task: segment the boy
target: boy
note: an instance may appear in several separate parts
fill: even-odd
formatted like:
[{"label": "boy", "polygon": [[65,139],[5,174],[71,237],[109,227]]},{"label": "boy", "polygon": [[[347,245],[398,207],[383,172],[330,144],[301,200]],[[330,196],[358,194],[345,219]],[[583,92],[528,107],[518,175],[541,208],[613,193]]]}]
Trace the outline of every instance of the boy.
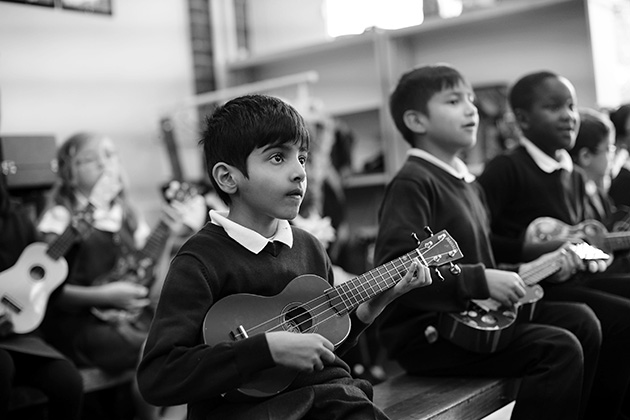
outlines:
[{"label": "boy", "polygon": [[[305,166],[308,152],[309,136],[303,119],[293,108],[280,100],[269,96],[253,95],[234,99],[217,109],[208,120],[202,141],[208,172],[216,191],[230,208],[226,213],[210,212],[211,222],[207,224],[182,247],[171,263],[138,372],[139,386],[146,400],[159,405],[188,403],[189,419],[301,419],[384,419],[388,418],[371,402],[371,388],[369,382],[351,379],[348,366],[336,356],[355,343],[361,331],[367,327],[389,302],[409,289],[427,284],[431,280],[427,270],[414,258],[403,280],[387,291],[361,304],[351,314],[352,328],[346,340],[336,349],[331,341],[317,333],[299,334],[283,331],[250,335],[239,330],[240,338],[209,345],[204,343],[203,330],[211,330],[219,323],[231,319],[203,320],[210,308],[219,308],[222,299],[245,293],[272,297],[280,293],[295,276],[314,273],[333,285],[331,263],[321,243],[313,236],[298,228],[290,226],[288,221],[296,217],[306,188]],[[254,398],[256,393],[233,393],[234,388],[242,389],[266,369],[280,367],[279,372],[296,372],[294,380],[264,398]],[[240,311],[262,311],[257,307],[242,307]]]},{"label": "boy", "polygon": [[[457,154],[475,144],[478,119],[472,90],[458,70],[446,65],[418,67],[403,75],[390,97],[390,109],[394,122],[405,140],[412,146],[405,163],[387,187],[379,214],[379,230],[375,247],[375,262],[379,264],[403,254],[415,246],[408,233],[426,225],[435,230],[447,229],[458,242],[465,257],[460,261],[461,274],[454,276],[447,269],[443,273],[444,281],[433,283],[424,294],[413,291],[398,299],[380,316],[379,329],[388,354],[411,374],[441,376],[523,377],[511,419],[577,419],[582,409],[580,402],[587,399],[599,349],[600,339],[597,319],[585,305],[571,304],[541,304],[534,322],[515,325],[513,338],[505,349],[489,354],[469,351],[436,334],[439,312],[463,312],[471,300],[491,297],[510,307],[524,294],[524,282],[516,273],[495,269],[489,238],[489,222],[478,186]],[[558,280],[562,280],[577,263],[568,252],[566,266]]]},{"label": "boy", "polygon": [[585,108],[579,111],[580,124],[575,143],[569,151],[573,163],[582,169],[585,177],[585,190],[587,194],[589,204],[597,220],[607,224],[612,218],[614,211],[614,206],[606,191],[610,181],[610,169],[615,154],[614,133],[614,127],[606,115],[593,109]]},{"label": "boy", "polygon": [[[535,244],[525,240],[525,233],[529,224],[538,217],[551,217],[569,225],[574,225],[596,216],[588,202],[583,173],[580,168],[574,168],[567,151],[573,147],[580,123],[575,90],[569,80],[549,71],[541,71],[526,75],[517,81],[510,90],[509,101],[523,136],[519,146],[489,162],[479,180],[485,192],[492,220],[493,247],[495,256],[499,262],[526,261],[557,246],[563,239]],[[630,345],[630,281],[599,276],[583,275],[573,281],[558,283],[543,282],[545,291],[544,299],[550,301],[569,301],[586,303],[596,314],[601,324],[603,340],[598,368],[593,388],[593,400],[589,406],[588,415],[599,418],[617,418],[630,378],[630,361],[627,357]]]},{"label": "boy", "polygon": [[630,102],[620,106],[610,113],[610,119],[613,124],[615,129],[617,152],[613,169],[613,177],[612,184],[609,191],[609,195],[617,206],[623,206],[630,207],[630,160],[629,156],[630,142]]}]

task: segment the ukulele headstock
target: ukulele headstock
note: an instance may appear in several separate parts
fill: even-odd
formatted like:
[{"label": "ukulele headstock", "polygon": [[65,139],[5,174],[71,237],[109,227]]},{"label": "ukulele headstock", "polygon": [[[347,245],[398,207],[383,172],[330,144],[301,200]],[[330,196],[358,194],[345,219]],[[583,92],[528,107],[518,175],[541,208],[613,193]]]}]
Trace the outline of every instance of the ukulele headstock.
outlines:
[{"label": "ukulele headstock", "polygon": [[420,241],[414,232],[412,235],[419,244],[415,251],[419,253],[420,260],[428,267],[433,268],[437,276],[443,280],[443,277],[437,268],[450,263],[450,273],[457,276],[462,270],[452,262],[464,257],[457,243],[445,229],[435,234],[427,226],[425,230],[430,236],[424,240]]},{"label": "ukulele headstock", "polygon": [[185,203],[192,198],[199,195],[197,187],[187,182],[182,182],[175,180],[171,180],[168,184],[164,186],[162,191],[164,199],[170,204],[173,202]]},{"label": "ukulele headstock", "polygon": [[601,260],[606,260],[610,259],[610,255],[606,253],[600,249],[593,246],[585,242],[581,242],[576,244],[571,244],[570,248],[578,257],[584,261]]}]

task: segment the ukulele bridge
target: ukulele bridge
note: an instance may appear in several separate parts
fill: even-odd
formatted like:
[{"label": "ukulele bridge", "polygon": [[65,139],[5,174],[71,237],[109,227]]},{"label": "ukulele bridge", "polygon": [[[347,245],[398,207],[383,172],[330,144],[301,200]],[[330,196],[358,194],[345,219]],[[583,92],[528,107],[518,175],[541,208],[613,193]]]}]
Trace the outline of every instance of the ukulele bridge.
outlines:
[{"label": "ukulele bridge", "polygon": [[243,339],[248,338],[248,335],[246,331],[242,325],[239,325],[236,329],[235,331],[231,331],[230,334],[231,338],[235,341]]}]

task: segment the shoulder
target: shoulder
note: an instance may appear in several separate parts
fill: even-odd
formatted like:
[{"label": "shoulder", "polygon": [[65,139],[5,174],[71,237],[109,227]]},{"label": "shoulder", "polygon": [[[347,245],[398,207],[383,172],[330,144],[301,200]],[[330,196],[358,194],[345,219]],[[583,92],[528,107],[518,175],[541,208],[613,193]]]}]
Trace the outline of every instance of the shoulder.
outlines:
[{"label": "shoulder", "polygon": [[319,254],[327,254],[323,244],[311,233],[301,228],[292,225],[291,227],[293,235],[294,244],[294,248],[298,249],[302,249],[309,252],[313,252]]},{"label": "shoulder", "polygon": [[198,231],[194,234],[183,244],[177,254],[195,254],[201,252],[209,247],[220,251],[225,249],[225,246],[232,242],[232,243],[237,244],[234,240],[230,238],[223,228],[217,225],[208,222]]}]

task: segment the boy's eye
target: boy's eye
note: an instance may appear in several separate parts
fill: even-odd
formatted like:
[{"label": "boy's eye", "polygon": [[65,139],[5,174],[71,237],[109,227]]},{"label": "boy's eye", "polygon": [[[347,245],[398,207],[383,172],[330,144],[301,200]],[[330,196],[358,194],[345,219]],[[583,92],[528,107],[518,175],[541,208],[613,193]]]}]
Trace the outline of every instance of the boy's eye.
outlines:
[{"label": "boy's eye", "polygon": [[300,155],[302,156],[298,156],[300,157],[298,158],[300,162],[303,166],[307,164],[306,163],[308,159],[306,155]]},{"label": "boy's eye", "polygon": [[271,156],[271,160],[276,163],[281,163],[283,160],[283,156],[280,154],[275,154]]}]

